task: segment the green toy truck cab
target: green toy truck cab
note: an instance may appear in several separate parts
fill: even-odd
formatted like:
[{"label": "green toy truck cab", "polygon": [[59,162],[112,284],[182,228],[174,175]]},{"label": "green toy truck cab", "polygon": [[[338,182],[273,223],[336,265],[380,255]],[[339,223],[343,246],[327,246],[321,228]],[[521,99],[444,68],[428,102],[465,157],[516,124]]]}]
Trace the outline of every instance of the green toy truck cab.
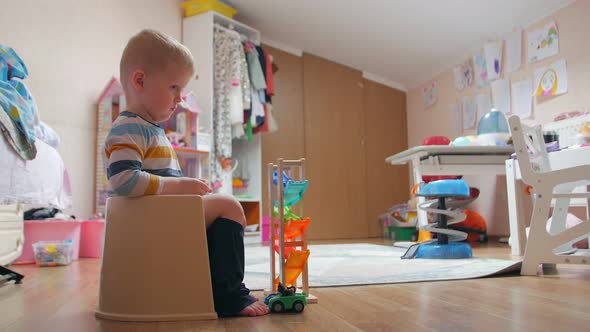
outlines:
[{"label": "green toy truck cab", "polygon": [[300,293],[296,293],[295,287],[291,287],[285,288],[280,282],[278,288],[278,292],[269,295],[265,298],[264,303],[267,304],[270,310],[275,313],[280,313],[286,311],[293,311],[298,313],[302,312],[307,304],[307,299],[306,301],[307,294],[304,292]]}]

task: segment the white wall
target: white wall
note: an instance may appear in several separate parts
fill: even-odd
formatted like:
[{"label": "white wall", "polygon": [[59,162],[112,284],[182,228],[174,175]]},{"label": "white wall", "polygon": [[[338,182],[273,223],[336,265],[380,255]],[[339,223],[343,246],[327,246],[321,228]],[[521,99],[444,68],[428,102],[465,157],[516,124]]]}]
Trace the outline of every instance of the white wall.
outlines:
[{"label": "white wall", "polygon": [[[507,76],[513,82],[533,77],[534,70],[544,66],[549,62],[563,58],[567,59],[568,91],[565,95],[542,99],[535,98],[533,108],[534,117],[526,123],[546,123],[551,121],[558,113],[575,110],[590,109],[590,44],[586,33],[590,30],[590,1],[578,0],[572,4],[555,12],[549,17],[542,19],[526,28],[523,37],[523,67]],[[443,135],[453,139],[451,116],[447,106],[452,103],[459,103],[465,95],[473,96],[490,90],[490,87],[479,89],[473,86],[459,93],[454,87],[452,69],[448,70],[434,78],[438,83],[438,101],[434,106],[425,110],[423,105],[420,87],[409,91],[407,101],[409,146],[418,146],[426,136]],[[471,186],[479,187],[482,194],[472,207],[487,219],[489,233],[496,235],[509,235],[505,177],[469,176],[465,178]],[[542,27],[551,20],[555,20],[559,33],[559,54],[536,63],[530,64],[526,63],[526,33]],[[466,130],[463,135],[475,134],[475,130]],[[472,56],[466,49],[465,60]]]},{"label": "white wall", "polygon": [[25,82],[37,100],[41,118],[58,132],[62,140],[59,150],[69,171],[73,187],[74,207],[68,212],[76,215],[79,219],[91,216],[93,210],[96,103],[101,91],[112,76],[118,76],[118,67],[121,53],[128,39],[142,28],[154,28],[181,40],[181,0],[0,0],[0,43],[14,48],[27,65],[30,75]]}]

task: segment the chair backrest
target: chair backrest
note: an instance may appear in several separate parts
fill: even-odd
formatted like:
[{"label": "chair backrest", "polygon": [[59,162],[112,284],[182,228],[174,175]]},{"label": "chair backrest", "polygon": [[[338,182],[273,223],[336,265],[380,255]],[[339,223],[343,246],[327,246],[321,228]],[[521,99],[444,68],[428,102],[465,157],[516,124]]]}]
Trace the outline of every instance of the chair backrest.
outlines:
[{"label": "chair backrest", "polygon": [[518,116],[512,115],[508,120],[510,127],[512,138],[519,164],[522,177],[525,183],[533,185],[537,177],[542,173],[551,171],[551,167],[545,145],[543,135],[541,130],[541,126],[530,127],[522,124]]}]

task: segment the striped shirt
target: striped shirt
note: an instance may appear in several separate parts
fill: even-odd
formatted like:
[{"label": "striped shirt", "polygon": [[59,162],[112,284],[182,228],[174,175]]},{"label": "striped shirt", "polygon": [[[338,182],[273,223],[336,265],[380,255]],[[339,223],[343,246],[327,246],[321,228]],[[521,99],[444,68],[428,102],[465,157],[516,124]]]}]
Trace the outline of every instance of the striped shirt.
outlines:
[{"label": "striped shirt", "polygon": [[138,196],[159,194],[163,186],[163,177],[183,177],[176,154],[166,136],[163,128],[144,119],[134,113],[126,111],[121,113],[113,123],[105,143],[105,153],[107,160],[107,175],[110,189],[109,196]]}]

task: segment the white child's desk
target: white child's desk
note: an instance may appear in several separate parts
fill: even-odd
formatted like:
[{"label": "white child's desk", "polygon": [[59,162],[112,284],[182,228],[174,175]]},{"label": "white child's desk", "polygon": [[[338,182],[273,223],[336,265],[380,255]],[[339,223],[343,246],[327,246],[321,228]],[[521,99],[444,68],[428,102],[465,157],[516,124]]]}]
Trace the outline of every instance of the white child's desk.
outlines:
[{"label": "white child's desk", "polygon": [[[527,196],[518,190],[517,182],[521,177],[518,161],[509,158],[514,151],[513,147],[483,146],[468,146],[464,147],[444,146],[417,146],[386,158],[386,162],[393,165],[400,165],[411,163],[413,174],[414,183],[420,183],[423,175],[506,175],[507,189],[508,211],[511,240],[510,240],[512,255],[522,256],[526,245],[525,220],[523,206],[523,201]],[[552,169],[559,169],[586,164],[590,164],[590,148],[570,149],[549,153],[549,158]],[[427,222],[426,211],[418,210],[418,222],[421,226]],[[418,205],[426,200],[422,197],[418,197]],[[580,206],[588,206],[586,202],[581,202]]]},{"label": "white child's desk", "polygon": [[[502,147],[498,146],[464,146],[462,147],[429,145],[431,146],[417,146],[386,158],[386,162],[393,165],[401,165],[410,163],[413,170],[413,175],[414,183],[421,183],[423,175],[506,175],[506,169],[505,162],[514,151],[513,147],[509,146]],[[427,223],[427,213],[422,210],[418,210],[418,224],[423,225]],[[425,201],[424,197],[417,197],[419,204]]]}]

